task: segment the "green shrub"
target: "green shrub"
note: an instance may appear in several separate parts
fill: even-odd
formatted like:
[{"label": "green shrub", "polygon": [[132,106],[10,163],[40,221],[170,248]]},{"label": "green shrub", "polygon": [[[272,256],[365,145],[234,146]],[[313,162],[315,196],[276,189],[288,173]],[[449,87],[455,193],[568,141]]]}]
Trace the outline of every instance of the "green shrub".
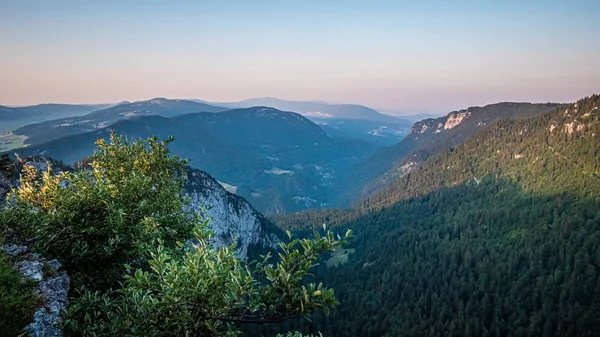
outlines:
[{"label": "green shrub", "polygon": [[14,194],[15,198],[3,215],[3,222],[12,230],[24,236],[35,238],[35,248],[49,258],[57,258],[66,266],[76,286],[83,284],[97,288],[106,288],[117,283],[126,263],[137,265],[135,261],[146,261],[149,249],[158,238],[164,241],[166,247],[174,247],[177,240],[190,237],[195,222],[194,216],[183,211],[184,200],[181,195],[183,181],[179,174],[186,162],[170,154],[166,146],[173,140],[159,141],[156,137],[132,142],[112,134],[109,144],[101,139],[97,143],[98,149],[89,160],[90,169],[81,170],[53,175],[49,170],[41,174],[32,166],[26,165],[21,175],[21,184]]},{"label": "green shrub", "polygon": [[[346,242],[336,240],[330,231],[324,237],[315,232],[316,239],[296,239],[287,244],[280,244],[279,263],[271,265],[269,253],[261,261],[250,266],[236,258],[235,245],[217,251],[210,245],[211,233],[207,229],[208,220],[194,230],[199,245],[187,247],[186,254],[172,254],[165,251],[161,245],[151,254],[150,271],[140,269],[125,277],[126,281],[121,289],[104,293],[89,291],[71,305],[66,323],[66,332],[73,335],[98,336],[234,336],[240,335],[239,325],[278,323],[294,317],[307,316],[318,309],[328,314],[331,307],[338,304],[333,291],[318,284],[303,282],[322,254],[330,252]],[[344,238],[351,236],[349,231]]]}]

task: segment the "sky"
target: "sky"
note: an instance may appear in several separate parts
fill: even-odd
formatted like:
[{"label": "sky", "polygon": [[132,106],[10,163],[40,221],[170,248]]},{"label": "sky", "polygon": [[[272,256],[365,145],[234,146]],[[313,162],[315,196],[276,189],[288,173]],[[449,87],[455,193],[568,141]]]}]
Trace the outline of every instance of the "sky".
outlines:
[{"label": "sky", "polygon": [[28,105],[46,102],[69,103],[97,103],[144,100],[155,97],[190,98],[221,102],[268,96],[294,100],[314,100],[362,104],[387,111],[443,112],[501,101],[568,102],[600,91],[600,26],[597,18],[600,11],[600,0],[488,1],[354,1],[272,0],[120,1],[0,0],[0,105]]}]

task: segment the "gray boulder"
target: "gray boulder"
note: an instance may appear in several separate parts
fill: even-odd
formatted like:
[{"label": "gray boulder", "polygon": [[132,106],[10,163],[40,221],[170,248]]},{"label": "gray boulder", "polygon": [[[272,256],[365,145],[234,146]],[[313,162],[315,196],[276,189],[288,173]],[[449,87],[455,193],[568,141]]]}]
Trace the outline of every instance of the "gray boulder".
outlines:
[{"label": "gray boulder", "polygon": [[37,281],[43,281],[43,263],[37,260],[31,261],[24,260],[24,261],[17,262],[15,266],[16,266],[20,273],[25,277],[32,280]]}]

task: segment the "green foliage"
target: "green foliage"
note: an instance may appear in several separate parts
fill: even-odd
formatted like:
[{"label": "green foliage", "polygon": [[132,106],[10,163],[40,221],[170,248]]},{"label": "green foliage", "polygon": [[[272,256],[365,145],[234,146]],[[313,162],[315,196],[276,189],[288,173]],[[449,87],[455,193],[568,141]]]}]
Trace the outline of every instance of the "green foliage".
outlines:
[{"label": "green foliage", "polygon": [[[274,266],[270,262],[270,255],[264,256],[263,260],[252,265],[247,265],[236,257],[234,245],[217,251],[210,244],[212,234],[206,230],[208,224],[207,220],[193,231],[198,243],[194,245],[183,245],[186,254],[169,253],[160,245],[151,254],[150,271],[139,269],[125,277],[125,283],[121,289],[104,293],[88,292],[71,305],[66,325],[68,333],[94,336],[102,335],[189,336],[235,336],[241,334],[237,325],[256,323],[277,323],[293,317],[304,316],[320,309],[327,315],[330,308],[338,303],[332,289],[324,288],[322,284],[302,283],[321,255],[333,250],[346,242],[337,240],[330,231],[324,237],[315,232],[315,240],[295,239],[286,244],[280,244],[279,262]],[[344,238],[351,237],[349,231]]]},{"label": "green foliage", "polygon": [[31,322],[39,300],[35,294],[36,283],[25,280],[13,266],[9,258],[0,253],[0,327],[2,327],[2,336],[17,336],[21,334],[24,327]]},{"label": "green foliage", "polygon": [[[302,331],[318,330],[329,336],[468,336],[504,336],[519,335],[542,336],[597,336],[600,332],[597,322],[600,309],[600,198],[565,194],[543,195],[526,192],[513,180],[487,177],[480,180],[480,184],[462,184],[399,202],[392,206],[354,219],[348,226],[360,234],[352,241],[357,253],[349,256],[348,263],[335,268],[316,269],[315,276],[335,289],[341,304],[329,317],[314,316],[312,323],[294,322],[279,328],[284,331],[295,329]],[[272,335],[275,331],[262,329],[252,336]]]},{"label": "green foliage", "polygon": [[156,239],[161,239],[167,247],[174,247],[176,241],[190,236],[195,220],[193,216],[183,211],[184,200],[180,197],[183,181],[179,173],[183,169],[184,161],[170,154],[166,146],[173,140],[159,141],[156,137],[132,142],[112,134],[110,144],[101,139],[97,142],[98,150],[89,160],[90,169],[53,174],[51,167],[40,175],[35,167],[26,165],[21,176],[21,184],[16,190],[9,206],[2,216],[5,225],[22,236],[35,238],[36,249],[48,257],[59,259],[69,270],[77,286],[82,284],[100,286],[114,284],[122,273],[124,263],[135,263],[146,259],[148,249]]}]

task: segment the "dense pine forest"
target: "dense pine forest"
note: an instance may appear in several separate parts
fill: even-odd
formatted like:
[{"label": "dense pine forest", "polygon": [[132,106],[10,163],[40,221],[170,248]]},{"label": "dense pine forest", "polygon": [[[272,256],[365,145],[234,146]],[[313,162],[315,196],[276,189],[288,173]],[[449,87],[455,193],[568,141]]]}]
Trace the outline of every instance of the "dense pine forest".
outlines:
[{"label": "dense pine forest", "polygon": [[539,117],[524,120],[500,121],[457,147],[441,153],[403,177],[391,187],[350,211],[315,211],[274,218],[279,224],[300,230],[304,226],[328,222],[353,229],[356,235],[347,263],[337,267],[322,267],[317,275],[335,288],[342,304],[329,319],[317,317],[312,324],[295,326],[322,332],[330,336],[597,336],[600,332],[600,181],[600,111],[600,96],[593,96]]}]

